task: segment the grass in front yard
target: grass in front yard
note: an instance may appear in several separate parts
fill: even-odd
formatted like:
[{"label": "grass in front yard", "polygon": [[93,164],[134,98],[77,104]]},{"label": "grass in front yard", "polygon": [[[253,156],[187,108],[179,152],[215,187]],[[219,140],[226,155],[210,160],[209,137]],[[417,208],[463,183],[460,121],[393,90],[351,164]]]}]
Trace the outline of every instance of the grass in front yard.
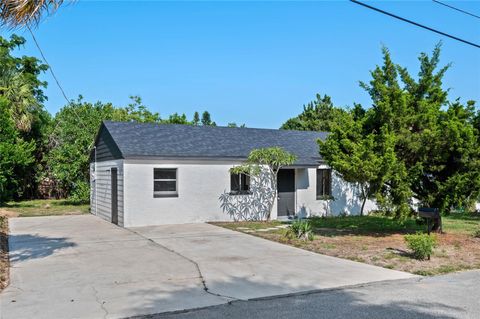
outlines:
[{"label": "grass in front yard", "polygon": [[9,269],[8,248],[8,219],[4,216],[0,216],[0,291],[7,286],[9,278]]},{"label": "grass in front yard", "polygon": [[443,217],[444,234],[437,234],[439,244],[430,260],[422,261],[413,259],[411,253],[406,246],[404,239],[405,234],[426,230],[426,225],[419,225],[412,219],[402,222],[382,216],[358,216],[315,218],[311,219],[315,235],[314,241],[306,241],[286,238],[282,229],[261,232],[257,230],[278,226],[280,221],[264,222],[214,223],[217,225],[238,231],[247,232],[253,235],[323,254],[357,261],[392,269],[400,270],[422,275],[436,275],[460,270],[480,268],[480,238],[474,237],[475,230],[480,229],[480,214],[463,213]]},{"label": "grass in front yard", "polygon": [[41,216],[64,215],[68,215],[85,214],[89,212],[89,204],[79,203],[64,199],[58,200],[34,200],[15,202],[9,202],[0,207],[0,215],[5,215],[11,217],[24,217]]}]

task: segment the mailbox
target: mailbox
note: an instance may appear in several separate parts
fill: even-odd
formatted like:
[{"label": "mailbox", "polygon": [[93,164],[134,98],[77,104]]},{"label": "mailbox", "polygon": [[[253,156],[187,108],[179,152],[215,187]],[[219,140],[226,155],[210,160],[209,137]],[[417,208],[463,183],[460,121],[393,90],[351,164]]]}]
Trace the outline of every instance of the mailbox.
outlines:
[{"label": "mailbox", "polygon": [[[434,208],[422,207],[418,209],[418,216],[426,219],[427,223],[427,231],[429,235],[432,229],[438,230],[436,231],[442,232],[442,223],[441,218],[440,211],[438,208]],[[433,221],[433,225],[431,227],[431,221]]]},{"label": "mailbox", "polygon": [[437,218],[440,216],[439,209],[437,208],[430,208],[422,207],[418,209],[418,213],[419,217],[426,218],[431,218],[429,219]]}]

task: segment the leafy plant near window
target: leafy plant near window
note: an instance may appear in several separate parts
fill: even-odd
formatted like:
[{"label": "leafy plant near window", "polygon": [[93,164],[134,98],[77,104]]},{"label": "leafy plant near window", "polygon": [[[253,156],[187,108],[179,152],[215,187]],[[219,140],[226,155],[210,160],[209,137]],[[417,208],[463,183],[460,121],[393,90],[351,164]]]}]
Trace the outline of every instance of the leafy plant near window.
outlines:
[{"label": "leafy plant near window", "polygon": [[296,156],[293,154],[279,147],[272,147],[266,148],[255,149],[251,151],[244,165],[235,166],[229,170],[231,174],[244,174],[248,176],[259,176],[264,170],[268,174],[270,182],[270,187],[273,191],[271,192],[272,196],[268,199],[269,207],[266,213],[266,219],[269,220],[273,209],[273,205],[278,193],[277,186],[278,172],[283,167],[291,165],[296,161]]}]

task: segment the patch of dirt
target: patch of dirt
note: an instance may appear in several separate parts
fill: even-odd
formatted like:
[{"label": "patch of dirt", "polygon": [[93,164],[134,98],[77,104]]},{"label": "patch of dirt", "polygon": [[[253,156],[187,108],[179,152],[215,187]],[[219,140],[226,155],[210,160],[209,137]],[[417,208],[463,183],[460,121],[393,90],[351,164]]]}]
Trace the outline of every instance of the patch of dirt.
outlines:
[{"label": "patch of dirt", "polygon": [[4,289],[8,285],[9,281],[9,268],[8,245],[8,220],[5,216],[0,216],[0,291]]},{"label": "patch of dirt", "polygon": [[433,275],[468,269],[480,269],[480,239],[466,234],[437,234],[438,246],[429,260],[421,261],[413,258],[405,243],[403,234],[385,234],[381,237],[374,234],[333,234],[331,229],[324,232],[320,231],[316,233],[314,240],[309,242],[295,239],[288,239],[278,232],[255,232],[253,235],[326,255],[343,258],[392,269],[423,275]]},{"label": "patch of dirt", "polygon": [[5,217],[9,218],[14,217],[18,217],[19,214],[15,212],[10,211],[2,208],[0,208],[0,217],[4,216]]}]

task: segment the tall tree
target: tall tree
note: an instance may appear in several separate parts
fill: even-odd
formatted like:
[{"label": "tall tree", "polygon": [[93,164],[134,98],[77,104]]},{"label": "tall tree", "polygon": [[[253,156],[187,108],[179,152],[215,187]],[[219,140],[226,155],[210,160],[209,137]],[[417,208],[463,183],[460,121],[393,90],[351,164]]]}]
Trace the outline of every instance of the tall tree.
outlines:
[{"label": "tall tree", "polygon": [[470,101],[466,107],[457,101],[452,102],[448,101],[448,90],[442,89],[442,80],[450,65],[439,67],[441,47],[439,43],[430,55],[423,53],[419,55],[420,69],[416,80],[406,69],[394,63],[387,48],[383,48],[383,65],[375,68],[371,73],[372,79],[367,83],[362,82],[361,86],[368,92],[373,102],[372,107],[359,117],[362,124],[363,138],[367,139],[371,134],[380,135],[382,131],[394,135],[394,149],[397,166],[392,171],[377,195],[380,203],[386,206],[391,205],[397,216],[408,212],[409,193],[418,199],[421,205],[440,208],[444,211],[449,211],[453,207],[468,207],[480,192],[479,178],[480,174],[479,165],[480,147],[475,131],[475,105]]},{"label": "tall tree", "polygon": [[12,35],[9,40],[0,36],[0,96],[4,98],[8,101],[9,114],[10,114],[20,137],[25,141],[34,145],[33,155],[36,159],[28,165],[19,167],[15,170],[15,179],[19,181],[15,198],[26,197],[32,197],[36,195],[38,176],[38,172],[43,171],[44,158],[44,154],[46,150],[46,138],[51,120],[50,116],[44,108],[43,103],[46,98],[42,90],[46,87],[46,82],[40,80],[39,77],[41,73],[47,70],[47,66],[34,57],[26,56],[18,57],[13,55],[14,50],[18,49],[25,43],[25,39],[16,35]]},{"label": "tall tree", "polygon": [[115,119],[119,121],[133,121],[141,123],[153,122],[160,123],[161,119],[159,113],[155,112],[155,113],[151,112],[143,103],[141,97],[137,96],[130,96],[131,101],[126,107],[122,108],[115,108]]},{"label": "tall tree", "polygon": [[39,80],[39,75],[49,68],[34,57],[25,56],[21,57],[17,57],[12,54],[14,50],[19,48],[25,44],[25,39],[14,34],[8,40],[0,36],[0,95],[5,97],[9,102],[12,112],[12,116],[18,129],[24,132],[28,132],[31,128],[34,117],[33,113],[43,110],[43,103],[46,98],[42,90],[46,87],[46,82]]},{"label": "tall tree", "polygon": [[188,120],[185,114],[181,114],[175,113],[173,114],[171,114],[168,119],[162,121],[162,123],[169,124],[176,124],[191,125],[192,123],[188,121]]},{"label": "tall tree", "polygon": [[35,147],[34,142],[25,142],[20,136],[18,131],[15,126],[9,102],[6,98],[0,96],[0,204],[10,199],[15,196],[18,196],[18,189],[20,181],[16,172],[18,169],[22,169],[29,166],[34,162],[34,158],[33,154]]},{"label": "tall tree", "polygon": [[193,118],[192,123],[194,126],[198,126],[200,123],[200,117],[198,112],[196,111],[195,110]]},{"label": "tall tree", "polygon": [[203,126],[216,126],[216,123],[211,120],[211,116],[209,112],[208,111],[204,111],[202,114],[201,122]]},{"label": "tall tree", "polygon": [[394,136],[383,129],[379,134],[369,134],[365,137],[362,133],[362,122],[355,122],[353,116],[349,116],[344,123],[333,128],[328,137],[325,141],[318,140],[320,148],[320,154],[328,163],[345,181],[356,185],[360,191],[360,197],[362,202],[359,214],[363,217],[366,200],[375,198],[382,188],[388,179],[395,165],[396,161],[394,150]]},{"label": "tall tree", "polygon": [[331,131],[339,121],[341,121],[347,115],[346,111],[338,107],[335,107],[332,102],[330,97],[326,95],[322,96],[318,93],[315,100],[303,106],[303,112],[297,116],[286,121],[281,127],[281,129],[311,131]]}]

